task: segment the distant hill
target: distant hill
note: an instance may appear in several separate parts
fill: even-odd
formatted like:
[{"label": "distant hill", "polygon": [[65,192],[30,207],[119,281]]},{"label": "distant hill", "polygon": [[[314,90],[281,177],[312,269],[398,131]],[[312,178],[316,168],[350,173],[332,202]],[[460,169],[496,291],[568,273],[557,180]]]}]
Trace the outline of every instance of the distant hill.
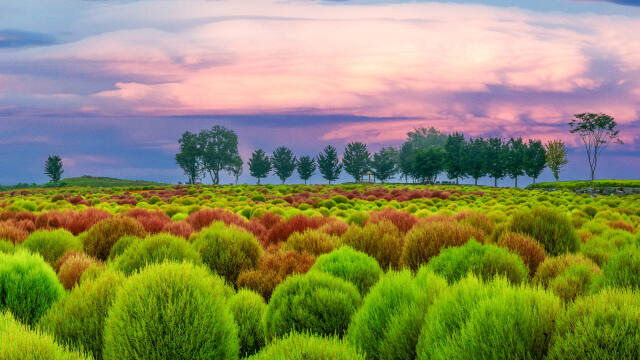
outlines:
[{"label": "distant hill", "polygon": [[70,178],[66,178],[62,180],[64,186],[69,186],[67,187],[76,186],[103,187],[126,187],[149,186],[153,186],[166,185],[161,183],[143,180],[130,180],[107,177],[94,177],[86,175],[85,176]]},{"label": "distant hill", "polygon": [[[59,183],[57,187],[72,187],[76,186],[81,187],[132,187],[155,186],[167,185],[161,183],[143,180],[131,180],[106,177],[95,177],[87,175],[79,177],[65,178]],[[34,184],[20,183],[20,184],[8,186],[4,186],[0,185],[0,191],[35,188],[45,188],[54,187],[52,183],[42,184]]]}]

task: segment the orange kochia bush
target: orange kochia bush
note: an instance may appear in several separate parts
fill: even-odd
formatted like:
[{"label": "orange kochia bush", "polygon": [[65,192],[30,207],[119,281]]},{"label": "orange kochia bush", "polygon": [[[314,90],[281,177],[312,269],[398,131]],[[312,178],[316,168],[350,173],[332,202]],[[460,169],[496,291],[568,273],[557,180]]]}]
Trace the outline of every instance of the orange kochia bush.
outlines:
[{"label": "orange kochia bush", "polygon": [[381,268],[385,270],[389,268],[399,268],[400,263],[400,259],[404,241],[402,232],[389,220],[385,220],[377,223],[370,223],[362,227],[353,224],[341,237],[342,243],[371,256],[377,260]]},{"label": "orange kochia bush", "polygon": [[248,288],[262,295],[268,301],[275,287],[283,281],[288,276],[297,273],[304,274],[312,267],[315,261],[315,257],[305,252],[301,253],[294,251],[287,251],[281,252],[279,246],[272,246],[263,255],[259,261],[257,270],[252,270],[241,273],[237,281],[238,288]]},{"label": "orange kochia bush", "polygon": [[401,260],[402,265],[407,267],[415,271],[422,265],[427,263],[431,258],[437,256],[441,250],[448,247],[464,245],[469,239],[474,238],[479,242],[483,243],[485,238],[485,233],[470,224],[451,221],[432,221],[421,223],[413,227],[406,235],[402,251]]},{"label": "orange kochia bush", "polygon": [[166,232],[178,236],[180,236],[186,239],[189,239],[190,235],[194,232],[193,227],[188,223],[184,221],[172,221],[165,224],[162,229],[162,232]]},{"label": "orange kochia bush", "polygon": [[289,219],[279,222],[269,229],[265,237],[262,241],[262,245],[266,248],[270,245],[274,245],[287,240],[288,237],[295,232],[303,233],[306,229],[316,229],[323,225],[335,220],[329,217],[319,216],[308,217],[303,215],[297,215]]},{"label": "orange kochia bush", "polygon": [[117,216],[102,220],[91,227],[84,239],[84,247],[87,254],[105,262],[108,257],[112,247],[122,236],[131,235],[143,238],[146,236],[146,231],[139,222],[132,218],[124,216]]},{"label": "orange kochia bush", "polygon": [[529,269],[531,277],[535,274],[538,267],[546,258],[546,253],[541,245],[534,239],[529,236],[522,234],[506,231],[500,237],[498,243],[499,246],[507,248],[521,257],[524,263]]},{"label": "orange kochia bush", "polygon": [[416,218],[413,214],[403,211],[397,210],[393,208],[386,208],[379,211],[372,211],[368,219],[364,224],[371,223],[378,223],[385,220],[389,221],[395,225],[401,232],[405,233],[411,229],[417,222]]},{"label": "orange kochia bush", "polygon": [[164,212],[160,211],[149,211],[145,209],[131,209],[122,215],[131,217],[135,219],[144,227],[147,232],[151,234],[155,234],[161,232],[166,224],[167,224],[172,220]]},{"label": "orange kochia bush", "polygon": [[82,253],[75,253],[67,257],[62,263],[57,272],[58,278],[64,287],[68,290],[73,288],[79,281],[82,275],[86,269],[93,265],[98,265],[99,263],[94,259]]}]

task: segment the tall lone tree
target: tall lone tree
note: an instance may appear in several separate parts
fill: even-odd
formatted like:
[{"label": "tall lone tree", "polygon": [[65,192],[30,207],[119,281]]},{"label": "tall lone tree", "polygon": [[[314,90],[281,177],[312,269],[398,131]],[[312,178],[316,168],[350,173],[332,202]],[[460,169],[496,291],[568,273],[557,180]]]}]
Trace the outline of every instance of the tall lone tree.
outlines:
[{"label": "tall lone tree", "polygon": [[204,170],[209,173],[213,184],[219,184],[220,180],[220,173],[222,170],[233,174],[234,165],[237,164],[240,157],[238,150],[238,139],[235,132],[219,125],[217,125],[208,130],[203,130],[198,135],[200,139],[201,157],[202,165]]},{"label": "tall lone tree", "polygon": [[360,182],[362,180],[362,176],[370,169],[371,156],[365,143],[360,142],[351,142],[345,147],[345,151],[342,162],[344,167],[344,170],[354,178],[356,182]]},{"label": "tall lone tree", "polygon": [[231,167],[231,172],[234,177],[235,183],[237,186],[239,178],[241,175],[243,171],[243,162],[241,158],[237,157]]},{"label": "tall lone tree", "polygon": [[307,156],[301,156],[297,163],[297,171],[301,179],[307,184],[307,180],[312,177],[316,169],[316,164],[314,158]]},{"label": "tall lone tree", "polygon": [[291,177],[296,167],[296,158],[291,150],[287,147],[281,146],[276,149],[273,153],[271,159],[272,166],[275,173],[280,179],[283,185],[287,178]]},{"label": "tall lone tree", "polygon": [[57,185],[60,180],[63,173],[64,172],[63,167],[63,163],[61,157],[57,155],[52,155],[47,158],[45,163],[45,167],[44,174],[48,176],[53,184]]},{"label": "tall lone tree", "polygon": [[447,173],[447,177],[450,179],[455,179],[458,186],[459,182],[459,179],[466,176],[465,161],[465,143],[464,134],[456,132],[455,133],[448,135],[444,148],[446,152],[445,169]]},{"label": "tall lone tree", "polygon": [[534,140],[530,139],[527,146],[525,154],[524,169],[526,175],[532,178],[534,184],[546,166],[546,152],[542,142],[538,140]]},{"label": "tall lone tree", "polygon": [[317,157],[318,168],[324,179],[326,179],[331,185],[331,182],[337,180],[339,177],[342,169],[342,165],[339,160],[337,155],[337,151],[335,147],[328,145],[323,150]]},{"label": "tall lone tree", "polygon": [[545,145],[546,155],[546,164],[552,172],[555,179],[557,182],[559,179],[559,173],[562,169],[568,162],[567,155],[567,150],[564,142],[560,140],[551,140]]},{"label": "tall lone tree", "polygon": [[270,160],[268,156],[262,149],[258,149],[253,152],[251,157],[248,162],[248,164],[251,176],[257,178],[257,184],[260,185],[260,180],[267,177],[271,170],[271,164]]},{"label": "tall lone tree", "polygon": [[487,139],[487,153],[486,151],[487,158],[487,175],[494,179],[494,187],[497,187],[497,181],[503,178],[506,174],[506,161],[505,156],[506,152],[505,150],[506,146],[503,142],[501,138],[496,137]]},{"label": "tall lone tree", "polygon": [[527,148],[522,139],[523,138],[516,138],[518,139],[511,138],[506,144],[504,148],[505,153],[504,154],[506,160],[505,165],[506,174],[515,180],[515,187],[518,188],[518,176],[524,176],[524,165],[526,153]]},{"label": "tall lone tree", "polygon": [[583,113],[576,114],[569,124],[571,134],[577,133],[581,138],[586,150],[590,171],[591,181],[595,180],[595,173],[597,166],[599,156],[609,142],[623,144],[619,137],[619,130],[616,129],[617,124],[612,116],[602,113]]},{"label": "tall lone tree", "polygon": [[474,179],[474,184],[478,186],[478,179],[487,175],[488,171],[487,163],[488,143],[483,138],[479,137],[480,138],[470,139],[469,140],[465,147],[465,164],[466,172],[470,177]]},{"label": "tall lone tree", "polygon": [[188,184],[195,184],[202,176],[202,150],[200,146],[201,144],[199,135],[186,131],[188,132],[183,133],[181,137],[178,141],[180,148],[180,152],[175,157],[176,162],[183,170],[188,179]]},{"label": "tall lone tree", "polygon": [[392,147],[382,147],[380,151],[374,154],[371,163],[371,167],[376,177],[383,183],[387,180],[393,177],[398,171],[398,150]]}]

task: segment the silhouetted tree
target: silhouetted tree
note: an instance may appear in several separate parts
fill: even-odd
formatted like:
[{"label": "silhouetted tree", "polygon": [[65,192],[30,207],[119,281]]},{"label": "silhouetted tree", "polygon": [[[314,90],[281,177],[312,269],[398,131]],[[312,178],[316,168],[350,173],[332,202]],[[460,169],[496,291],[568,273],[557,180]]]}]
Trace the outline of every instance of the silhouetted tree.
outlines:
[{"label": "silhouetted tree", "polygon": [[57,155],[52,155],[47,158],[45,163],[45,167],[44,174],[48,176],[53,184],[57,185],[60,180],[62,175],[64,172],[63,167],[63,163],[61,157]]},{"label": "silhouetted tree", "polygon": [[178,141],[180,148],[180,152],[175,157],[176,162],[183,170],[188,179],[188,184],[195,184],[202,176],[202,159],[201,138],[196,134],[195,134],[188,131],[184,133]]},{"label": "silhouetted tree", "polygon": [[266,178],[271,170],[271,163],[268,156],[262,149],[258,149],[253,152],[251,157],[248,163],[251,176],[257,178],[257,184],[260,185],[261,178]]},{"label": "silhouetted tree", "polygon": [[534,184],[546,166],[546,152],[543,145],[541,141],[535,140],[530,139],[526,148],[525,158],[524,165],[524,170],[527,176],[531,177]]},{"label": "silhouetted tree", "polygon": [[209,173],[213,184],[219,184],[221,171],[225,171],[232,173],[234,168],[234,164],[237,164],[240,157],[238,150],[238,140],[235,132],[222,126],[217,125],[208,130],[203,130],[198,134],[202,153],[201,159],[204,170]]},{"label": "silhouetted tree", "polygon": [[521,138],[513,139],[515,138],[510,138],[503,148],[505,152],[504,154],[505,158],[505,173],[515,180],[515,187],[518,187],[518,176],[524,176],[524,172],[526,151],[526,146]]},{"label": "silhouetted tree", "polygon": [[383,183],[387,180],[391,178],[397,173],[398,169],[398,150],[392,147],[382,147],[380,151],[374,154],[371,163],[371,167],[376,177]]},{"label": "silhouetted tree", "polygon": [[551,170],[556,181],[560,180],[559,179],[559,173],[562,169],[568,162],[567,155],[567,150],[565,145],[563,141],[557,140],[552,140],[547,143],[545,147],[546,153],[546,164]]},{"label": "silhouetted tree", "polygon": [[275,173],[280,179],[283,185],[287,178],[291,176],[296,167],[296,158],[291,150],[287,147],[281,146],[276,149],[273,153],[271,159],[272,166]]},{"label": "silhouetted tree", "polygon": [[414,158],[414,167],[417,177],[423,182],[435,183],[437,177],[444,169],[446,157],[446,151],[441,147],[433,146],[425,149],[416,151]]},{"label": "silhouetted tree", "polygon": [[339,160],[337,155],[337,151],[335,147],[329,145],[324,148],[322,153],[317,156],[317,161],[319,170],[325,180],[326,179],[331,185],[331,181],[334,181],[338,179],[342,169],[342,165]]},{"label": "silhouetted tree", "polygon": [[345,151],[342,162],[345,171],[353,177],[356,182],[360,182],[363,174],[370,170],[370,153],[367,148],[366,144],[359,142],[351,142],[345,147]]},{"label": "silhouetted tree", "polygon": [[312,157],[308,156],[301,156],[298,161],[297,166],[297,171],[301,179],[307,184],[307,180],[312,177],[316,169],[316,165],[315,161]]},{"label": "silhouetted tree", "polygon": [[459,184],[459,178],[466,176],[466,160],[465,143],[464,134],[456,132],[455,133],[448,135],[444,148],[446,152],[445,169],[447,173],[447,177],[450,179],[455,179],[457,184]]},{"label": "silhouetted tree", "polygon": [[470,177],[474,179],[474,184],[478,186],[478,179],[487,175],[488,169],[487,163],[488,161],[488,143],[483,138],[479,137],[480,138],[470,139],[469,140],[465,147],[465,171]]},{"label": "silhouetted tree", "polygon": [[503,178],[506,174],[506,161],[505,156],[507,152],[506,150],[506,146],[501,138],[495,137],[487,139],[487,173],[490,177],[494,179],[494,186],[497,187],[497,181]]},{"label": "silhouetted tree", "polygon": [[591,181],[594,181],[599,156],[609,142],[613,142],[623,144],[619,137],[619,130],[616,130],[617,124],[612,116],[602,113],[582,113],[576,114],[569,124],[570,128],[570,133],[578,133],[586,149],[590,171]]}]

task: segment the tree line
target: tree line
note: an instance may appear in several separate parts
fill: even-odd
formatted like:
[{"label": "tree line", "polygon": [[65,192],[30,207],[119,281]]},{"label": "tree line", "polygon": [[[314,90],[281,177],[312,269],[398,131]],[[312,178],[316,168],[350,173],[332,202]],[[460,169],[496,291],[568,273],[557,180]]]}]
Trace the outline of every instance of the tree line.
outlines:
[{"label": "tree line", "polygon": [[[500,179],[511,178],[517,188],[519,177],[528,176],[535,183],[545,168],[549,168],[557,182],[561,171],[568,162],[566,144],[558,139],[545,142],[533,139],[490,137],[467,137],[461,132],[446,134],[432,127],[415,129],[407,134],[407,140],[399,147],[384,147],[372,154],[365,143],[353,142],[346,144],[341,160],[336,148],[328,144],[317,157],[307,155],[296,157],[291,149],[280,145],[270,156],[262,149],[255,150],[247,162],[250,174],[257,179],[258,184],[272,172],[284,183],[297,170],[299,176],[305,183],[318,171],[329,184],[339,178],[342,171],[351,175],[356,182],[361,182],[364,175],[371,174],[383,183],[398,175],[407,182],[422,183],[434,183],[442,173],[459,184],[460,179],[471,178],[477,186],[479,178],[488,177],[494,180],[494,187]],[[235,176],[236,184],[243,170],[243,161],[238,152],[238,139],[235,131],[217,125],[196,134],[186,131],[179,140],[180,151],[176,156],[176,161],[183,170],[190,184],[196,183],[208,174],[213,184],[219,184],[221,171]],[[599,155],[609,142],[621,143],[618,137],[617,123],[607,114],[583,113],[576,115],[569,124],[571,133],[577,133],[585,146],[592,181],[595,175]]]},{"label": "tree line", "polygon": [[[370,173],[383,183],[399,175],[407,182],[424,183],[434,183],[439,175],[444,174],[458,184],[460,179],[472,178],[477,186],[478,179],[487,176],[493,178],[496,186],[498,180],[508,177],[513,178],[517,187],[518,176],[529,176],[535,181],[546,167],[550,168],[557,180],[560,171],[567,162],[565,143],[558,141],[551,141],[545,144],[536,140],[525,141],[521,138],[504,139],[496,137],[486,138],[467,138],[461,133],[445,134],[433,128],[419,128],[407,133],[407,140],[399,148],[385,147],[374,153],[369,152],[367,145],[361,142],[350,142],[344,149],[342,159],[339,158],[338,151],[333,145],[327,145],[317,157],[307,155],[296,157],[291,149],[280,145],[270,156],[262,149],[255,150],[247,162],[250,174],[257,179],[258,184],[272,172],[284,183],[296,172],[305,183],[318,171],[329,183],[336,181],[343,171],[352,176],[356,182],[362,181],[363,177]],[[218,125],[210,129],[206,129],[197,134],[185,132],[179,140],[180,151],[176,156],[176,162],[184,171],[191,185],[209,175],[213,184],[219,184],[221,171],[234,175],[236,182],[242,173],[243,161],[239,154],[237,136],[234,131]]]}]

